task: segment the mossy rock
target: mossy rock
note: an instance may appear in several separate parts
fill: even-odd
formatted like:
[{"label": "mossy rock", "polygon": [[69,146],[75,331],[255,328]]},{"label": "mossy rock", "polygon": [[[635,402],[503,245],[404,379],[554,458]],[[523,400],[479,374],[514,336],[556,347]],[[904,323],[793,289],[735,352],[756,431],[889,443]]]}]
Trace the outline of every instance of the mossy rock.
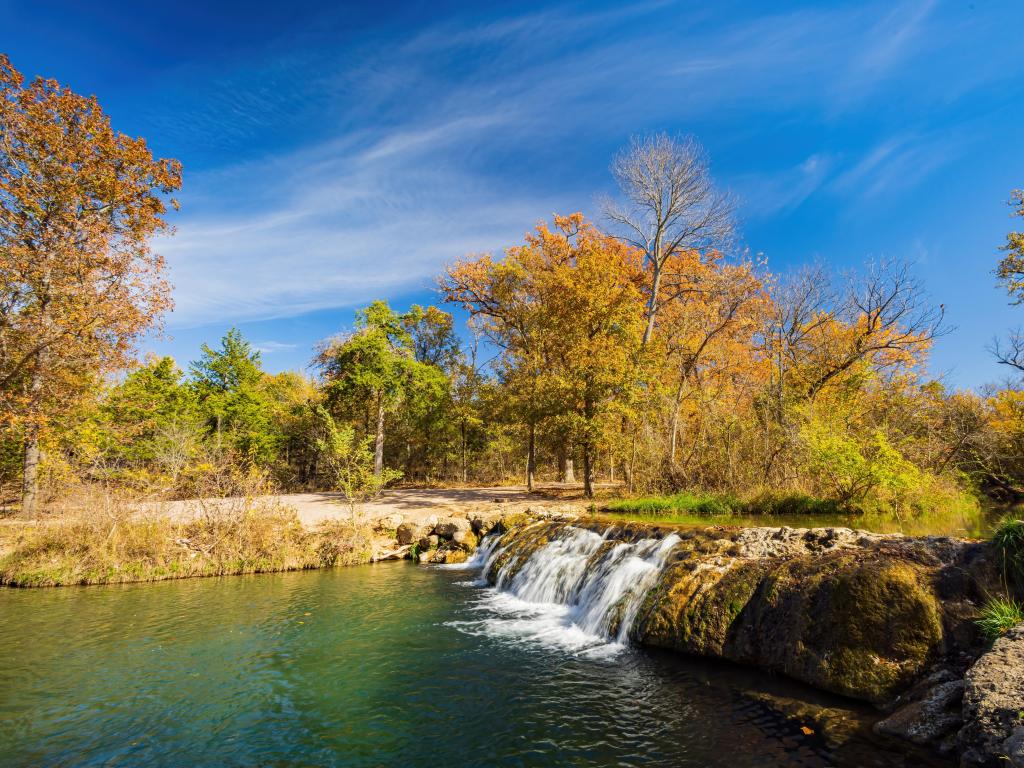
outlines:
[{"label": "mossy rock", "polygon": [[720,557],[701,555],[702,546],[681,555],[664,570],[657,586],[647,596],[635,634],[641,642],[704,656],[724,658],[783,673],[823,689],[880,704],[889,701],[921,673],[944,641],[940,609],[926,574],[916,563],[889,561],[860,552],[844,552],[787,560],[741,560],[722,565]]}]

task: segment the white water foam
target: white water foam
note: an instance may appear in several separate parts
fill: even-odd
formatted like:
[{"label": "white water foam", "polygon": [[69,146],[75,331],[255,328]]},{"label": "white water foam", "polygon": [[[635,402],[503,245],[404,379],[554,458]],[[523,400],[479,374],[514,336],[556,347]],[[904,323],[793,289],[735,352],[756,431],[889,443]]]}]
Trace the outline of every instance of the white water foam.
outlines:
[{"label": "white water foam", "polygon": [[501,637],[513,641],[555,646],[572,653],[601,656],[615,654],[627,646],[630,629],[647,592],[654,584],[669,554],[680,539],[673,534],[663,539],[645,539],[634,542],[609,541],[605,536],[582,528],[567,527],[560,535],[537,549],[515,573],[506,565],[498,571],[495,587],[486,587],[485,575],[502,551],[498,547],[499,536],[486,537],[475,556],[462,567],[480,569],[481,577],[471,585],[484,587],[472,608],[482,618],[449,623],[467,634]]}]

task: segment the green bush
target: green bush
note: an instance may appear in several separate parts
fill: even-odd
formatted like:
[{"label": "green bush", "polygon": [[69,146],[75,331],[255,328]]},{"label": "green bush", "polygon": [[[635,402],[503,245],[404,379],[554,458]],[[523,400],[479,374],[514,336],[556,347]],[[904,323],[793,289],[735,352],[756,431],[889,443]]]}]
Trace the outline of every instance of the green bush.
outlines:
[{"label": "green bush", "polygon": [[746,506],[751,514],[774,516],[834,516],[852,514],[860,511],[853,508],[844,506],[836,500],[819,498],[801,493],[777,493],[765,492],[756,497]]}]

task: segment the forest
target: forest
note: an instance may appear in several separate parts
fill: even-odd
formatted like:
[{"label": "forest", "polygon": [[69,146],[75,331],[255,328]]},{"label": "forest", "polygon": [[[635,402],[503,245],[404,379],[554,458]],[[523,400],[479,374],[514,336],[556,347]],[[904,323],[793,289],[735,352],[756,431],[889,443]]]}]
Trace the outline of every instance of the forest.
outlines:
[{"label": "forest", "polygon": [[[940,302],[927,294],[913,264],[897,258],[872,261],[849,273],[820,262],[780,273],[749,255],[738,233],[739,204],[713,181],[706,153],[696,139],[661,134],[635,138],[610,163],[619,192],[589,218],[574,212],[537,225],[498,254],[453,255],[437,279],[437,306],[394,307],[372,299],[311,352],[309,372],[268,373],[257,349],[234,327],[198,350],[190,362],[137,354],[173,305],[165,263],[148,245],[154,235],[168,230],[183,172],[178,162],[154,157],[143,141],[114,131],[98,103],[47,79],[26,80],[0,56],[0,482],[5,510],[35,514],[100,489],[140,500],[232,496],[256,475],[280,491],[344,488],[366,494],[395,483],[427,485],[580,482],[586,497],[680,492],[707,494],[764,512],[804,511],[817,506],[901,517],[961,509],[985,497],[1014,502],[1024,490],[1024,393],[1015,378],[1024,370],[1024,336],[1009,331],[991,350],[1007,369],[1007,381],[976,392],[951,389],[928,374],[928,351],[952,327]],[[1024,233],[1011,232],[989,262],[1012,303],[1024,300]],[[1012,214],[1024,218],[1024,192],[1011,198]]]}]

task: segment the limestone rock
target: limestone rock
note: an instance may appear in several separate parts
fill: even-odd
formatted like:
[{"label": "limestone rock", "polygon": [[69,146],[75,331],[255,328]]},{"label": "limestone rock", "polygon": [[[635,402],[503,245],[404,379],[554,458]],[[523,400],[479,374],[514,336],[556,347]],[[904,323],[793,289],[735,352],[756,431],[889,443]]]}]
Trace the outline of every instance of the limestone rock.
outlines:
[{"label": "limestone rock", "polygon": [[489,533],[490,533],[502,518],[503,513],[499,512],[478,512],[473,514],[470,520],[471,528],[480,540]]},{"label": "limestone rock", "polygon": [[404,522],[398,526],[396,533],[397,542],[401,545],[411,544],[418,541],[422,538],[430,535],[431,531],[429,527],[409,522]]},{"label": "limestone rock", "polygon": [[371,557],[371,562],[379,562],[393,560],[400,560],[406,558],[411,548],[409,545],[404,545],[393,550],[377,553]]},{"label": "limestone rock", "polygon": [[452,536],[452,542],[467,552],[471,552],[475,550],[478,544],[478,538],[472,529],[462,531],[456,531]]},{"label": "limestone rock", "polygon": [[471,530],[471,522],[466,518],[451,517],[437,523],[433,529],[434,533],[444,538],[453,538],[455,534],[460,532],[464,533]]},{"label": "limestone rock", "polygon": [[950,733],[959,728],[962,722],[960,706],[965,684],[962,680],[952,680],[935,685],[920,699],[907,704],[885,719],[877,723],[874,727],[875,732],[881,735],[901,738],[922,746],[935,745]]},{"label": "limestone rock", "polygon": [[1012,630],[996,640],[991,649],[979,658],[966,674],[963,707],[964,726],[957,737],[961,754],[961,765],[966,767],[997,766],[1024,768],[1024,624]]},{"label": "limestone rock", "polygon": [[402,514],[393,513],[380,519],[379,524],[383,529],[397,530],[397,529],[404,521]]}]

